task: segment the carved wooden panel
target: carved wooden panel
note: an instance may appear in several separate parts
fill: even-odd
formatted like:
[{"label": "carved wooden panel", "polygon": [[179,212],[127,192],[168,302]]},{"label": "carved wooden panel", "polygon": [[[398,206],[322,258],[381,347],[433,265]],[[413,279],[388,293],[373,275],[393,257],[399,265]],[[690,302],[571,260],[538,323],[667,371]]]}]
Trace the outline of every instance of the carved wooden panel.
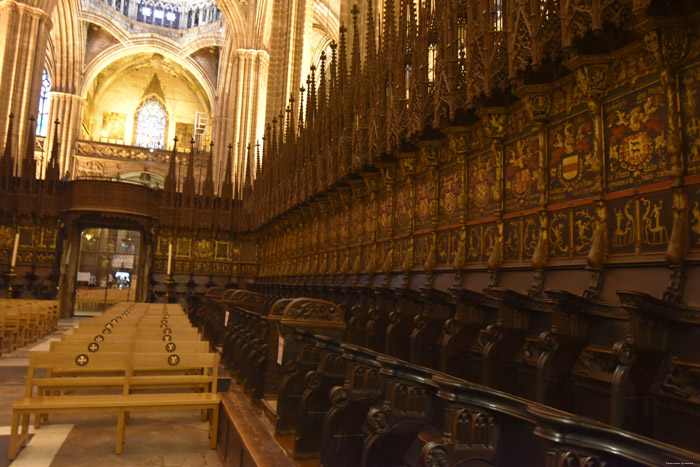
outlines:
[{"label": "carved wooden panel", "polygon": [[631,197],[612,200],[607,203],[609,254],[613,255],[626,254],[633,254],[635,251],[635,247],[637,235],[638,215],[637,204],[635,198]]},{"label": "carved wooden panel", "polygon": [[682,72],[679,84],[680,98],[681,122],[681,128],[683,132],[683,152],[685,156],[685,161],[688,173],[700,173],[700,64],[695,64],[694,66]]},{"label": "carved wooden panel", "polygon": [[392,201],[392,192],[384,191],[379,194],[378,199],[379,208],[378,227],[377,238],[384,238],[390,234],[393,220]]},{"label": "carved wooden panel", "polygon": [[436,188],[432,178],[426,175],[424,175],[417,178],[416,183],[416,206],[415,229],[420,230],[429,227],[431,222],[431,204]]},{"label": "carved wooden panel", "polygon": [[[439,225],[449,225],[459,221],[459,208],[458,201],[462,194],[463,190],[461,173],[461,167],[456,164],[452,164],[440,169],[439,174]],[[442,151],[443,154],[448,151]]]},{"label": "carved wooden panel", "polygon": [[639,200],[640,216],[640,244],[642,253],[665,253],[671,233],[672,227],[672,195],[667,191],[640,196]]},{"label": "carved wooden panel", "polygon": [[407,183],[396,186],[396,204],[394,220],[394,230],[395,234],[401,234],[409,232],[410,225],[411,185]]},{"label": "carved wooden panel", "polygon": [[690,249],[693,250],[700,251],[700,186],[696,185],[687,187],[688,204],[690,224]]},{"label": "carved wooden panel", "polygon": [[607,186],[609,191],[613,191],[667,179],[670,175],[671,162],[667,152],[666,132],[664,126],[667,119],[667,105],[662,84],[654,84],[614,99],[604,105],[604,133],[607,158]]}]

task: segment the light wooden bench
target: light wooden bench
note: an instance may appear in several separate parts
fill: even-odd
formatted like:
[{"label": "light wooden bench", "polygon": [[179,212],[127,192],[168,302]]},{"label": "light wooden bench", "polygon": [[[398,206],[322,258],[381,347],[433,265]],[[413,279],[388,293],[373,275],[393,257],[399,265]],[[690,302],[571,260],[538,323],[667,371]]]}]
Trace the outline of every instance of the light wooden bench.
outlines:
[{"label": "light wooden bench", "polygon": [[34,300],[0,299],[0,340],[4,342],[1,348],[9,352],[14,351],[17,347],[25,345],[54,331],[57,327],[58,317],[57,302],[53,300]]},{"label": "light wooden bench", "polygon": [[[8,457],[11,461],[17,456],[18,448],[27,446],[29,419],[33,412],[39,419],[41,414],[58,413],[116,413],[118,417],[116,453],[120,455],[123,446],[127,413],[139,411],[160,411],[194,409],[211,411],[210,424],[210,448],[216,449],[219,397],[215,391],[218,374],[218,354],[116,354],[100,353],[94,354],[36,353],[31,356],[24,399],[13,404],[10,445]],[[131,394],[133,380],[138,388],[183,387],[185,377],[199,378],[199,385],[205,392],[141,394]],[[34,388],[43,391],[48,389],[81,390],[113,389],[121,387],[121,394],[41,396],[34,396]],[[124,372],[118,376],[72,376],[51,377],[52,370],[65,368],[72,363],[74,369],[89,372]],[[159,374],[170,370],[196,370],[206,368],[203,375]],[[134,368],[159,373],[145,376],[133,376]],[[35,374],[37,369],[46,369],[48,376],[38,379]]]}]

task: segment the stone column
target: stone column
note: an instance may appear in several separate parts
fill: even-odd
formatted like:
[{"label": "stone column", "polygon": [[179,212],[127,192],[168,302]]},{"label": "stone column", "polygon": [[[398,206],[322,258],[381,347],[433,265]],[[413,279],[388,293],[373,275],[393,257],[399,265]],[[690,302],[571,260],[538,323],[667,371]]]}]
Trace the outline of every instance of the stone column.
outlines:
[{"label": "stone column", "polygon": [[60,173],[62,177],[67,171],[72,171],[73,162],[71,157],[76,143],[79,138],[82,113],[85,101],[81,96],[73,94],[60,92],[50,92],[50,103],[49,118],[50,126],[47,135],[47,143],[45,146],[46,156],[43,161],[47,161],[53,146],[54,132],[53,126],[57,118],[59,122],[59,141],[60,143],[59,160]]},{"label": "stone column", "polygon": [[16,154],[24,154],[28,131],[35,131],[35,127],[30,129],[29,115],[37,115],[42,73],[44,68],[48,36],[52,26],[51,13],[55,6],[54,2],[41,0],[32,2],[33,6],[13,0],[0,0],[0,79],[2,83],[0,87],[0,141],[5,141],[9,114],[14,113],[13,135],[11,135]]}]

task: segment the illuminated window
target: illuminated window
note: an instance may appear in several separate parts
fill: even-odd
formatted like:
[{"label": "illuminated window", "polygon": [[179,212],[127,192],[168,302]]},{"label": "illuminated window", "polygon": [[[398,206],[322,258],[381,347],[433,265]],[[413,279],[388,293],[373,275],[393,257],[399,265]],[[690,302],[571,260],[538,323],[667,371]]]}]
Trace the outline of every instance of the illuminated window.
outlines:
[{"label": "illuminated window", "polygon": [[152,12],[152,9],[148,7],[143,7],[142,10],[142,15],[146,17],[151,16]]},{"label": "illuminated window", "polygon": [[504,27],[504,19],[505,13],[503,3],[504,5],[504,0],[494,0],[493,20],[494,30],[497,31],[503,31]]},{"label": "illuminated window", "polygon": [[172,12],[167,12],[165,16],[166,16],[166,20],[167,20],[171,22],[175,21],[176,17],[176,14]]},{"label": "illuminated window", "polygon": [[159,9],[156,9],[154,15],[155,18],[157,19],[161,19],[164,17],[164,13],[163,10]]},{"label": "illuminated window", "polygon": [[143,102],[136,114],[136,134],[135,145],[154,149],[163,148],[164,146],[168,122],[168,118],[162,105],[158,98],[152,97]]},{"label": "illuminated window", "polygon": [[42,83],[40,91],[39,106],[37,120],[36,135],[44,137],[46,136],[49,123],[49,106],[50,102],[49,93],[51,89],[51,81],[45,69],[42,74]]}]

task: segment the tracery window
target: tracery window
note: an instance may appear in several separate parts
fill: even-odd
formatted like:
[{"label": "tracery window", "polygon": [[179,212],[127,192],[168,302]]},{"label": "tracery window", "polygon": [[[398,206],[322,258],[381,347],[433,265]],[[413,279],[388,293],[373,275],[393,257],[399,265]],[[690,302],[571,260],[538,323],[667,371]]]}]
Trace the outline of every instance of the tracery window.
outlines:
[{"label": "tracery window", "polygon": [[36,136],[46,137],[49,123],[49,110],[50,100],[49,93],[51,89],[51,83],[50,78],[46,70],[43,70],[42,77],[42,83],[40,91],[39,104],[37,117]]},{"label": "tracery window", "polygon": [[135,132],[136,136],[134,145],[137,146],[155,149],[159,149],[164,147],[166,134],[168,125],[168,117],[165,111],[162,102],[157,97],[153,96],[144,100],[136,114],[135,121],[136,130]]}]

